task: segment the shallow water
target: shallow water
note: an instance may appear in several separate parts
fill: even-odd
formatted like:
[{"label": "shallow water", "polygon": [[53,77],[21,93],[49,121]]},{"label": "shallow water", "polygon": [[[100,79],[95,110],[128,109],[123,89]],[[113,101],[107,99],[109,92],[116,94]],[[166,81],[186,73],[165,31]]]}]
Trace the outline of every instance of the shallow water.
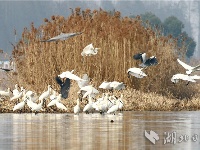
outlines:
[{"label": "shallow water", "polygon": [[[115,150],[150,149],[200,149],[200,112],[149,112],[151,111],[143,112],[138,112],[132,111],[130,112],[124,112],[121,114],[112,115],[88,114],[78,114],[80,115],[69,114],[0,114],[0,150],[19,149],[70,149],[74,150],[79,149],[88,150],[93,149],[98,150]],[[159,137],[158,141],[155,140],[155,144],[151,143],[144,135],[146,130],[149,135],[150,129],[157,133]],[[164,143],[168,138],[168,143]],[[174,144],[169,142],[177,142]],[[115,121],[112,124],[111,120]],[[169,134],[167,139],[168,132]]]}]

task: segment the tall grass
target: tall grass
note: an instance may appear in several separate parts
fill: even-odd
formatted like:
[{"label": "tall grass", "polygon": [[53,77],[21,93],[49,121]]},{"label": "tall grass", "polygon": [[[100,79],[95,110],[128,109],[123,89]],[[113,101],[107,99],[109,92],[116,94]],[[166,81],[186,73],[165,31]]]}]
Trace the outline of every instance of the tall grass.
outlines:
[{"label": "tall grass", "polygon": [[[96,87],[100,85],[103,80],[112,81],[117,80],[125,83],[128,88],[132,88],[146,92],[153,92],[165,95],[181,98],[191,98],[194,94],[194,89],[192,84],[185,87],[185,83],[180,83],[174,86],[170,80],[173,75],[177,73],[184,72],[183,68],[176,61],[178,54],[184,54],[184,48],[177,48],[176,39],[162,36],[159,31],[154,31],[149,27],[146,28],[142,26],[142,22],[139,15],[134,19],[126,17],[121,17],[120,12],[116,11],[113,15],[101,10],[96,10],[92,11],[88,9],[81,11],[81,8],[76,8],[70,16],[66,18],[62,16],[53,16],[49,19],[45,18],[43,24],[37,28],[34,27],[34,23],[31,23],[30,29],[24,28],[21,39],[13,50],[13,57],[16,63],[18,75],[18,83],[39,92],[47,87],[47,84],[52,84],[55,88],[59,88],[55,81],[55,76],[63,72],[63,71],[75,69],[75,74],[82,76],[82,74],[87,73]],[[146,69],[145,72],[148,76],[142,79],[139,79],[134,77],[128,78],[127,75],[127,70],[131,67],[138,67],[139,63],[131,57],[138,52],[146,52],[148,57],[149,56],[155,55],[160,63],[156,66],[152,66]],[[84,33],[64,41],[52,42],[39,42],[42,40],[46,40],[61,33],[82,32]],[[82,63],[81,53],[84,47],[92,42],[95,47],[101,48],[96,56],[86,57]]]}]

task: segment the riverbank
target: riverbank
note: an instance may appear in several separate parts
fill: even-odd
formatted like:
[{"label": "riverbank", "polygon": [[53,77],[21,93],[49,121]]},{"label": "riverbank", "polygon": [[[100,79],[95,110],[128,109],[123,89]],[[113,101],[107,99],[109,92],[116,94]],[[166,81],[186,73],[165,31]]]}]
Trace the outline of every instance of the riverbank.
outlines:
[{"label": "riverbank", "polygon": [[[122,94],[124,95],[123,102],[124,104],[123,111],[193,111],[200,110],[200,100],[197,95],[190,100],[183,99],[183,100],[168,98],[166,96],[162,96],[155,93],[146,93],[134,90],[135,89],[127,89],[129,90],[125,90],[122,92],[115,92],[112,94],[118,97]],[[67,111],[59,110],[56,106],[46,107],[46,105],[51,101],[47,100],[44,104],[43,109],[38,113],[73,113],[73,108],[76,104],[76,96],[72,94],[70,94],[69,98],[65,99],[67,100],[62,100],[62,103],[66,106],[68,110]],[[8,98],[0,102],[0,113],[13,113],[13,112],[14,105],[16,104],[16,101],[10,101]],[[31,113],[31,110],[26,104],[25,107],[22,111],[18,110],[14,112],[15,113]],[[83,99],[83,100],[80,105],[81,109],[81,113],[86,103],[87,105],[87,99]],[[103,94],[100,94],[97,98],[101,96]]]}]

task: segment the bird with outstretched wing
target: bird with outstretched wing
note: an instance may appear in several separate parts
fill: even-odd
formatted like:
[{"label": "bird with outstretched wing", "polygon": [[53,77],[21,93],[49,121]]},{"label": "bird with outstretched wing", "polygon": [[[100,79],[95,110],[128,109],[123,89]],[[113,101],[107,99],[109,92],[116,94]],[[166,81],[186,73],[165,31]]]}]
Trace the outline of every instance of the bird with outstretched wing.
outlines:
[{"label": "bird with outstretched wing", "polygon": [[56,78],[55,78],[57,83],[60,85],[60,92],[62,96],[62,98],[66,99],[68,96],[69,91],[70,87],[70,79],[68,78],[67,77],[64,83],[57,75]]}]

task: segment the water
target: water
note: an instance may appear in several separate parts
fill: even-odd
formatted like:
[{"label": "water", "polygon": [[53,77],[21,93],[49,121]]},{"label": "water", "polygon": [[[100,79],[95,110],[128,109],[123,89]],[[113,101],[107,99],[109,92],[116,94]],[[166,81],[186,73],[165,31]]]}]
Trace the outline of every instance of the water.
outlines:
[{"label": "water", "polygon": [[[0,150],[18,149],[27,149],[25,150],[34,149],[57,149],[61,150],[64,149],[77,150],[75,149],[88,150],[94,149],[97,150],[124,150],[147,149],[188,149],[199,149],[200,145],[200,112],[153,112],[149,111],[145,112],[138,112],[133,111],[129,112],[124,112],[121,114],[113,115],[87,114],[78,114],[80,115],[69,114],[0,114]],[[144,135],[145,130],[149,133],[151,129],[158,134],[160,140],[155,141],[155,145],[148,140]],[[169,142],[177,142],[175,143],[164,143],[167,136],[165,132],[177,137],[169,138]],[[198,138],[191,139],[196,134]],[[171,134],[176,131],[176,134]],[[115,122],[111,122],[112,119]]]}]

